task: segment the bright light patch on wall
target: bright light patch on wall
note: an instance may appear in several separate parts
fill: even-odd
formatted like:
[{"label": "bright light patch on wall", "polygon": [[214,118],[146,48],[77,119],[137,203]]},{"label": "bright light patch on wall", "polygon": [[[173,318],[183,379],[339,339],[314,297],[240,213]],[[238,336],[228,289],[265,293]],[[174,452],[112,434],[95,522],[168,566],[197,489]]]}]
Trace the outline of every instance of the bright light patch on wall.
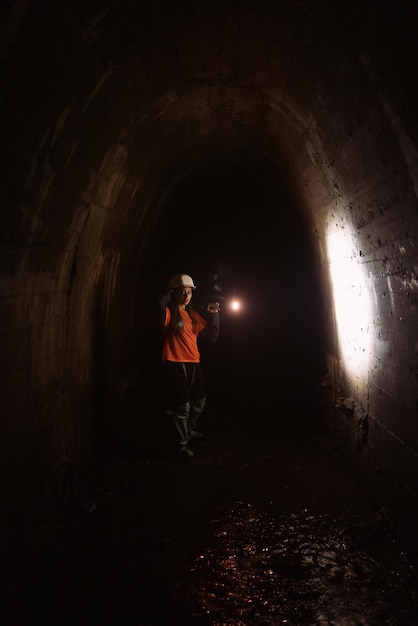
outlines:
[{"label": "bright light patch on wall", "polygon": [[327,246],[335,314],[338,334],[340,354],[344,364],[344,369],[349,376],[362,379],[366,378],[369,365],[372,335],[372,298],[363,266],[360,261],[358,248],[355,244],[355,235],[346,224],[344,229],[334,230],[327,235]]}]

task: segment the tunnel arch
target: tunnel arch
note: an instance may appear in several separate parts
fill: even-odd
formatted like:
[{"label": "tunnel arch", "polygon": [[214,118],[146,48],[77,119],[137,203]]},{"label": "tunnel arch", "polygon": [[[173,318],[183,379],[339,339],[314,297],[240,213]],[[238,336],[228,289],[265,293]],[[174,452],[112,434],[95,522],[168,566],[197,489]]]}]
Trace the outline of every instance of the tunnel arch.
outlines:
[{"label": "tunnel arch", "polygon": [[[233,293],[241,294],[246,310],[242,319],[232,320],[224,303],[221,318],[225,328],[218,343],[216,369],[224,373],[235,371],[235,385],[241,385],[241,398],[234,401],[235,406],[246,404],[248,398],[242,390],[245,385],[257,387],[252,392],[265,402],[272,402],[262,385],[273,387],[270,377],[275,370],[276,385],[281,377],[285,387],[293,377],[300,390],[307,385],[306,373],[322,377],[326,347],[323,294],[318,276],[320,270],[309,231],[302,212],[281,179],[274,162],[252,148],[246,151],[212,154],[165,192],[161,210],[162,218],[150,243],[150,250],[142,259],[142,274],[139,279],[136,316],[141,338],[134,350],[137,360],[141,361],[141,350],[152,337],[149,332],[153,322],[140,312],[142,308],[149,312],[148,295],[153,294],[152,301],[156,300],[173,272],[191,271],[199,287],[195,296],[198,307],[217,296],[226,298]],[[281,398],[276,397],[269,411],[277,422],[278,405],[288,406],[291,402],[289,389]],[[214,275],[223,276],[217,282],[222,285],[223,294],[214,292]],[[218,373],[218,382],[223,387],[228,387],[224,374]],[[150,357],[146,349],[145,361]]]},{"label": "tunnel arch", "polygon": [[[17,501],[46,502],[63,489],[72,475],[90,462],[96,445],[102,413],[109,404],[116,406],[130,381],[124,370],[124,350],[134,316],[129,308],[141,263],[157,233],[164,190],[198,167],[208,150],[214,159],[225,150],[254,150],[270,156],[308,226],[320,280],[329,322],[328,381],[331,427],[339,433],[353,463],[363,471],[376,494],[404,517],[417,474],[417,344],[416,331],[417,151],[415,43],[410,24],[416,20],[416,3],[379,4],[379,11],[361,2],[294,1],[247,3],[111,2],[22,2],[3,9],[2,66],[2,156],[5,173],[2,224],[2,305],[4,325],[2,396],[4,400],[3,475],[16,477],[3,485],[13,516]],[[361,309],[368,293],[371,316],[359,324],[367,344],[351,337],[352,352],[369,351],[367,370],[349,369],[338,331],[337,307],[331,296],[342,267],[348,268],[344,291]]]}]

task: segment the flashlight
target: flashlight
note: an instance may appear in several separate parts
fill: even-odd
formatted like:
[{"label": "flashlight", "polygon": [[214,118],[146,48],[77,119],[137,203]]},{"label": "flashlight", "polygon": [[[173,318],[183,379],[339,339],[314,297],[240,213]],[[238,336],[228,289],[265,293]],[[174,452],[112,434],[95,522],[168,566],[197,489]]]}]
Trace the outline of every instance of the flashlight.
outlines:
[{"label": "flashlight", "polygon": [[238,300],[234,299],[229,303],[229,307],[232,311],[237,312],[241,310],[241,302]]}]

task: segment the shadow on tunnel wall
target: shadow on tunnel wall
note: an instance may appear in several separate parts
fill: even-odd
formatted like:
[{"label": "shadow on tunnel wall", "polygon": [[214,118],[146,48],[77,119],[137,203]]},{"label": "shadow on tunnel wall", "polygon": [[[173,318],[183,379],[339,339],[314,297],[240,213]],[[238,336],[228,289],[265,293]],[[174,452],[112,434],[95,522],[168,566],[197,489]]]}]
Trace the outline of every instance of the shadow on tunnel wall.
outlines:
[{"label": "shadow on tunnel wall", "polygon": [[[179,181],[165,197],[160,217],[140,266],[136,288],[135,327],[138,331],[132,342],[132,361],[136,360],[137,382],[132,411],[139,421],[162,410],[158,403],[158,393],[161,338],[157,319],[157,300],[172,274],[184,272],[191,274],[198,286],[192,303],[197,311],[204,312],[207,303],[217,298],[221,303],[221,333],[217,344],[200,344],[208,395],[208,409],[243,428],[271,429],[312,432],[323,427],[320,393],[321,381],[325,373],[325,354],[327,349],[324,296],[321,292],[315,254],[305,218],[272,162],[265,157],[242,153],[239,157],[227,156],[206,162]],[[239,298],[243,306],[239,313],[232,313],[227,305],[232,296]]]}]

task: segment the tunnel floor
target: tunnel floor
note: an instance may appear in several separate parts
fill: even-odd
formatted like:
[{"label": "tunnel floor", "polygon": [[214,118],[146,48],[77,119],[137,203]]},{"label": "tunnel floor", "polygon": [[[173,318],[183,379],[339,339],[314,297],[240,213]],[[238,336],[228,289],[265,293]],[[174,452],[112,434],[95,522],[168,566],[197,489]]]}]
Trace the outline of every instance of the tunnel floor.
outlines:
[{"label": "tunnel floor", "polygon": [[418,624],[416,577],[395,540],[384,512],[376,512],[327,437],[313,434],[303,439],[299,433],[267,430],[258,434],[252,424],[244,425],[226,413],[208,410],[201,423],[208,440],[195,446],[195,455],[190,463],[178,463],[170,456],[155,423],[131,433],[129,450],[119,451],[81,480],[70,501],[61,502],[53,518],[45,526],[35,546],[3,568],[3,624],[123,624],[145,626],[165,624],[248,625],[296,624],[381,625]]}]

